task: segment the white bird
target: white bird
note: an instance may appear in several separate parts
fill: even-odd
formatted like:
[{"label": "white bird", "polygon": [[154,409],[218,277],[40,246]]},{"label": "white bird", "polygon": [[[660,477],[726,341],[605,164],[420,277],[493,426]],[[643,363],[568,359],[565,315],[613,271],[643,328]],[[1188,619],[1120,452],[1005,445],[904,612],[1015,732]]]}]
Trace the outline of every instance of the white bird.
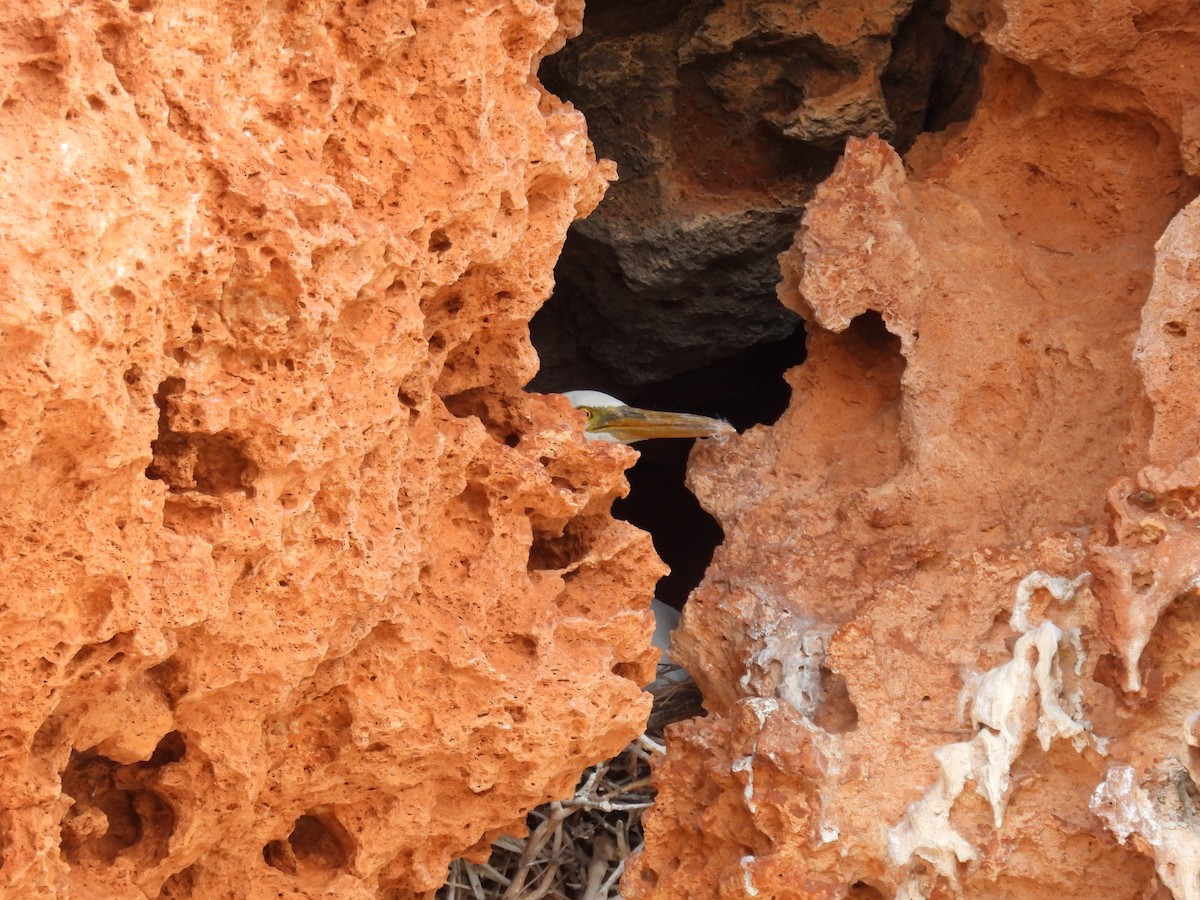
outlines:
[{"label": "white bird", "polygon": [[671,644],[671,635],[679,623],[681,616],[679,611],[654,597],[650,606],[655,619],[655,629],[652,644],[660,649],[659,665],[672,664],[669,654]]},{"label": "white bird", "polygon": [[[728,423],[720,419],[697,415],[642,409],[630,406],[609,394],[590,390],[577,390],[564,393],[573,407],[583,411],[587,417],[584,435],[587,440],[630,444],[637,441],[660,438],[725,437],[737,434],[736,430]],[[651,601],[656,624],[653,642],[660,650],[660,665],[671,663],[669,653],[672,631],[677,627],[680,617],[679,612],[656,598]]]},{"label": "white bird", "polygon": [[589,440],[630,444],[637,441],[662,438],[725,437],[735,435],[737,431],[724,420],[697,415],[642,409],[630,406],[610,395],[593,390],[575,390],[564,394],[574,407],[583,411],[586,415],[585,438]]}]

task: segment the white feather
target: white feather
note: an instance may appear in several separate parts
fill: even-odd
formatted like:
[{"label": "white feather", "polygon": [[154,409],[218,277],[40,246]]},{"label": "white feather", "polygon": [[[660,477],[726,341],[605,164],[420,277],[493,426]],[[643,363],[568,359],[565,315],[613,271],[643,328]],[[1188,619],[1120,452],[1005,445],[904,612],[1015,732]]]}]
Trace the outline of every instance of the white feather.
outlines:
[{"label": "white feather", "polygon": [[671,633],[678,626],[680,619],[680,612],[656,598],[652,602],[652,609],[655,619],[655,630],[652,643],[661,650],[660,663],[667,663],[671,662],[668,654],[671,646]]},{"label": "white feather", "polygon": [[592,390],[574,390],[563,393],[574,408],[589,407],[612,407],[627,406],[624,402],[608,394]]}]

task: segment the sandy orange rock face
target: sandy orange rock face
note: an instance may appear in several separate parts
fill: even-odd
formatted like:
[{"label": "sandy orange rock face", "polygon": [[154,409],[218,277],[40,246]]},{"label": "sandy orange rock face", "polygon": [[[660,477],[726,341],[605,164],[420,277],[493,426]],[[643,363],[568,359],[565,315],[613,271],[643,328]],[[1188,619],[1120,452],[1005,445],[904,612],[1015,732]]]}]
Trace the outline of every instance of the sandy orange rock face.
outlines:
[{"label": "sandy orange rock face", "polygon": [[168,3],[24,3],[4,16],[0,74],[0,442],[0,581],[7,587],[0,613],[0,890],[5,896],[410,897],[438,887],[450,859],[519,824],[532,805],[568,792],[581,768],[614,752],[641,728],[649,705],[638,688],[654,671],[645,601],[660,569],[647,537],[607,515],[632,456],[626,448],[585,446],[565,402],[520,392],[536,366],[526,322],[545,297],[567,223],[594,207],[611,172],[594,159],[581,116],[543,91],[531,72],[579,24],[580,5],[378,3]]},{"label": "sandy orange rock face", "polygon": [[1197,771],[1197,575],[1200,571],[1197,334],[1197,166],[1192,113],[1200,96],[1200,20],[1190,4],[1092,4],[1086,16],[1032,1],[955,6],[950,21],[991,45],[981,101],[969,124],[923,138],[903,160],[877,138],[851,142],[835,174],[819,189],[783,267],[782,299],[809,322],[809,362],[790,373],[792,405],[778,424],[694,453],[690,483],[728,535],[704,582],[689,602],[674,653],[701,680],[712,715],[672,730],[643,854],[624,879],[631,897],[1195,897],[1200,827],[1192,810]]}]

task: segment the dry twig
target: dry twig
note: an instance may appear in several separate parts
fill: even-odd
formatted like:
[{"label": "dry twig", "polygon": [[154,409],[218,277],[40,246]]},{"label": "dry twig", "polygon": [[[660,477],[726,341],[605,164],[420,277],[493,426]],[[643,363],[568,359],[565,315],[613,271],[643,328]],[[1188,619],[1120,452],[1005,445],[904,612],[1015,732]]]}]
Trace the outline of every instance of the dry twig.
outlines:
[{"label": "dry twig", "polygon": [[660,679],[649,688],[656,696],[647,732],[630,743],[618,756],[600,763],[585,772],[571,799],[547,803],[530,812],[527,820],[530,835],[522,840],[505,836],[494,842],[492,855],[486,864],[474,864],[461,859],[453,862],[447,882],[437,894],[438,900],[611,900],[619,898],[618,885],[627,857],[642,845],[641,814],[653,804],[655,792],[650,779],[650,759],[665,752],[660,736],[666,724],[702,714],[699,693],[691,679],[677,675]]}]

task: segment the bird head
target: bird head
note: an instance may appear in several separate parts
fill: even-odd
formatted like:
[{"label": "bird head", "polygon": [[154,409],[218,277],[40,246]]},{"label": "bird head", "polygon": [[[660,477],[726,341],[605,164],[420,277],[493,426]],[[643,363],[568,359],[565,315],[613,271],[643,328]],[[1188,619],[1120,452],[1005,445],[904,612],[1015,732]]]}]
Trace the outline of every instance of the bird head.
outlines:
[{"label": "bird head", "polygon": [[719,419],[683,413],[664,412],[633,407],[608,394],[590,390],[578,390],[564,393],[572,406],[583,411],[586,415],[585,436],[587,440],[629,444],[638,441],[657,438],[722,437],[736,435],[736,430],[728,423]]}]

